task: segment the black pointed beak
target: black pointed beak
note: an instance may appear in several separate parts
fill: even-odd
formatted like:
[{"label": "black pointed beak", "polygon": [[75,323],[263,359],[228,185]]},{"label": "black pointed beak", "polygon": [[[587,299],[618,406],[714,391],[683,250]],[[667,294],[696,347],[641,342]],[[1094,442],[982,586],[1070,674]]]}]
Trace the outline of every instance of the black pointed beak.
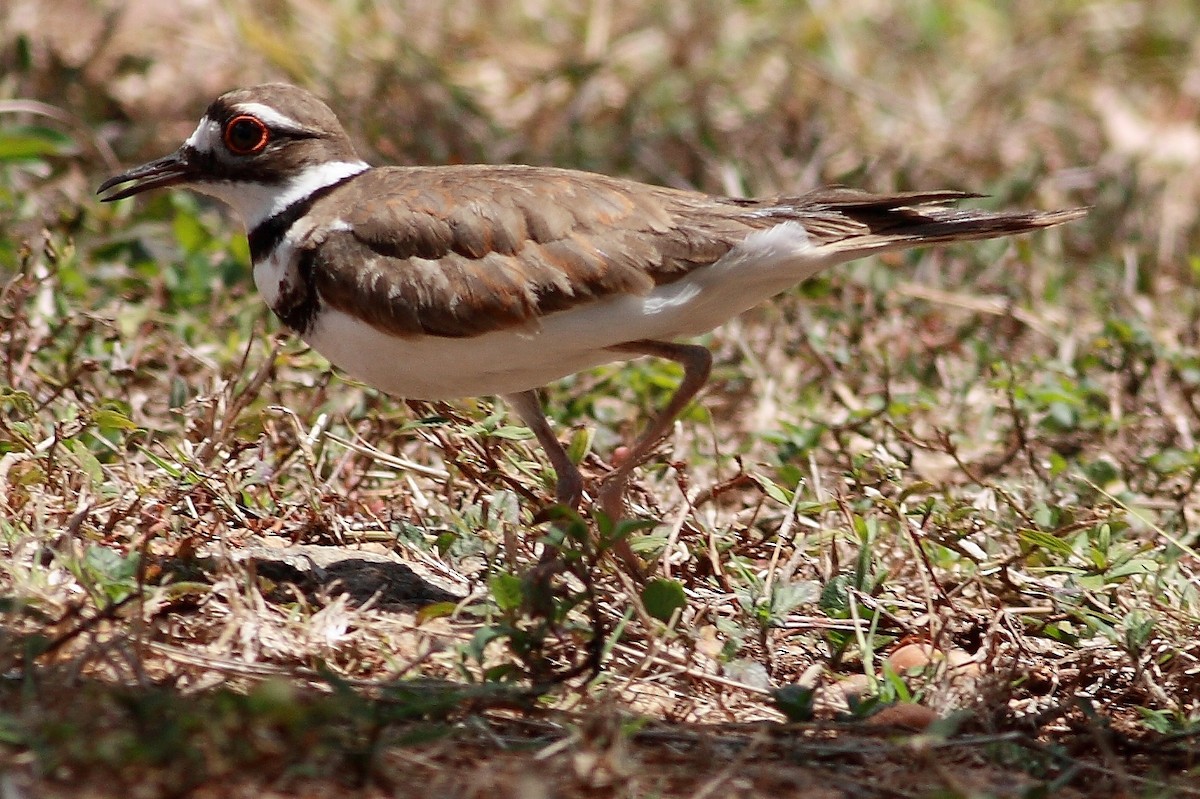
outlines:
[{"label": "black pointed beak", "polygon": [[126,198],[153,189],[176,185],[187,182],[193,178],[195,171],[188,162],[183,148],[164,157],[137,167],[107,180],[98,187],[97,194],[104,195],[107,191],[123,184],[128,184],[124,188],[101,197],[101,202],[110,202]]}]

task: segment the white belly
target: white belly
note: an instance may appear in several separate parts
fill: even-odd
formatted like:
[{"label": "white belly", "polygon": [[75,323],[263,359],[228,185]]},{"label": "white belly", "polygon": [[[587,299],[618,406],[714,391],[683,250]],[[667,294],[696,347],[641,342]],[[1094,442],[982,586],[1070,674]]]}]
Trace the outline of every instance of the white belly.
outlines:
[{"label": "white belly", "polygon": [[543,317],[540,326],[505,330],[469,338],[448,338],[432,336],[392,337],[351,316],[326,305],[304,339],[316,350],[353,377],[395,396],[431,400],[510,393],[536,388],[567,375],[628,356],[605,348],[636,340],[672,340],[699,335],[814,274],[830,262],[794,222],[752,236],[714,264],[697,269],[679,281],[656,288],[647,295],[619,295]]},{"label": "white belly", "polygon": [[325,308],[313,329],[304,338],[311,346],[351,376],[397,397],[431,400],[510,393],[538,387],[563,376],[621,357],[604,349],[580,347],[551,333],[547,328],[532,332],[505,331],[469,338],[447,338],[428,336],[401,338],[389,336],[343,312]]}]

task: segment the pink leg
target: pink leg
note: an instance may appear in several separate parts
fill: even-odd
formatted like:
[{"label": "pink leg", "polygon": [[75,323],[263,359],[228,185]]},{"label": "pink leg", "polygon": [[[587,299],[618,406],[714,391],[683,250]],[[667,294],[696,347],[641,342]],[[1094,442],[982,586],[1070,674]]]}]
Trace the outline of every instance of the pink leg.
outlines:
[{"label": "pink leg", "polygon": [[644,340],[611,347],[614,351],[665,358],[680,363],[684,369],[684,378],[664,409],[656,416],[637,440],[628,456],[603,482],[599,492],[599,500],[606,515],[615,522],[623,515],[625,489],[631,472],[648,458],[653,449],[667,433],[676,418],[706,383],[711,372],[712,354],[703,346]]}]

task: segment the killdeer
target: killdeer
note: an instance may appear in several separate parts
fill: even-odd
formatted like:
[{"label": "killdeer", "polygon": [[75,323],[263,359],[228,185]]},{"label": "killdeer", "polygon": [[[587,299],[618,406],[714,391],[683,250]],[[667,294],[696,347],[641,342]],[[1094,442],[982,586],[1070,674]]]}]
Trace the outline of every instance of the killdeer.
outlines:
[{"label": "killdeer", "polygon": [[289,85],[269,84],[227,92],[211,103],[194,132],[176,152],[106,180],[98,190],[106,202],[158,188],[181,185],[215,196],[239,211],[247,229],[256,286],[275,314],[322,355],[352,376],[395,396],[429,400],[501,394],[535,435],[557,473],[556,500],[578,508],[585,484],[543,414],[537,389],[556,378],[612,361],[651,355],[679,362],[685,373],[678,389],[597,492],[602,507],[613,519],[622,513],[625,482],[707,380],[712,360],[707,348],[678,341],[702,334],[833,264],[890,250],[1018,234],[1075,220],[1084,210],[990,212],[947,208],[950,202],[979,195],[955,191],[874,194],[838,187],[792,196],[745,200],[661,187],[581,171],[525,166],[372,167],[360,159],[334,113],[311,93]]}]

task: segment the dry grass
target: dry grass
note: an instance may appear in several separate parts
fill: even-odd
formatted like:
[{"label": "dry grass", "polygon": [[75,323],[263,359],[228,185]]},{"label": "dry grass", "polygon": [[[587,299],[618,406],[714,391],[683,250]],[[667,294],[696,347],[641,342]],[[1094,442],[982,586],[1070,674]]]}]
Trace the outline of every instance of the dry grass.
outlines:
[{"label": "dry grass", "polygon": [[[139,786],[145,795],[321,795],[356,785],[367,795],[667,795],[1189,795],[1200,727],[1197,534],[1200,226],[1200,14],[1191,2],[992,3],[550,2],[152,4],[11,0],[0,30],[0,667],[0,791],[7,795],[105,795],[112,786]],[[996,205],[1094,208],[1084,222],[1027,239],[851,263],[712,334],[718,365],[711,387],[635,485],[639,550],[687,592],[682,614],[665,624],[644,611],[635,588],[589,555],[549,601],[562,618],[547,627],[520,583],[544,531],[531,517],[548,499],[551,475],[514,425],[486,399],[436,407],[401,404],[346,381],[276,328],[250,287],[244,237],[224,212],[182,193],[102,208],[91,192],[115,168],[174,148],[216,92],[273,78],[302,83],[326,96],[372,161],[553,163],[735,194],[767,194],[838,181],[877,190],[945,187],[988,192]],[[592,477],[677,377],[660,363],[640,362],[568,378],[547,391],[557,421],[592,446],[583,466]],[[913,699],[941,718],[917,743],[870,726],[870,709]],[[882,666],[904,640],[970,654],[970,664],[898,675]],[[598,626],[608,649],[601,677],[533,696],[541,675],[580,663]],[[802,717],[810,687],[816,720],[784,727],[784,710]]]}]

